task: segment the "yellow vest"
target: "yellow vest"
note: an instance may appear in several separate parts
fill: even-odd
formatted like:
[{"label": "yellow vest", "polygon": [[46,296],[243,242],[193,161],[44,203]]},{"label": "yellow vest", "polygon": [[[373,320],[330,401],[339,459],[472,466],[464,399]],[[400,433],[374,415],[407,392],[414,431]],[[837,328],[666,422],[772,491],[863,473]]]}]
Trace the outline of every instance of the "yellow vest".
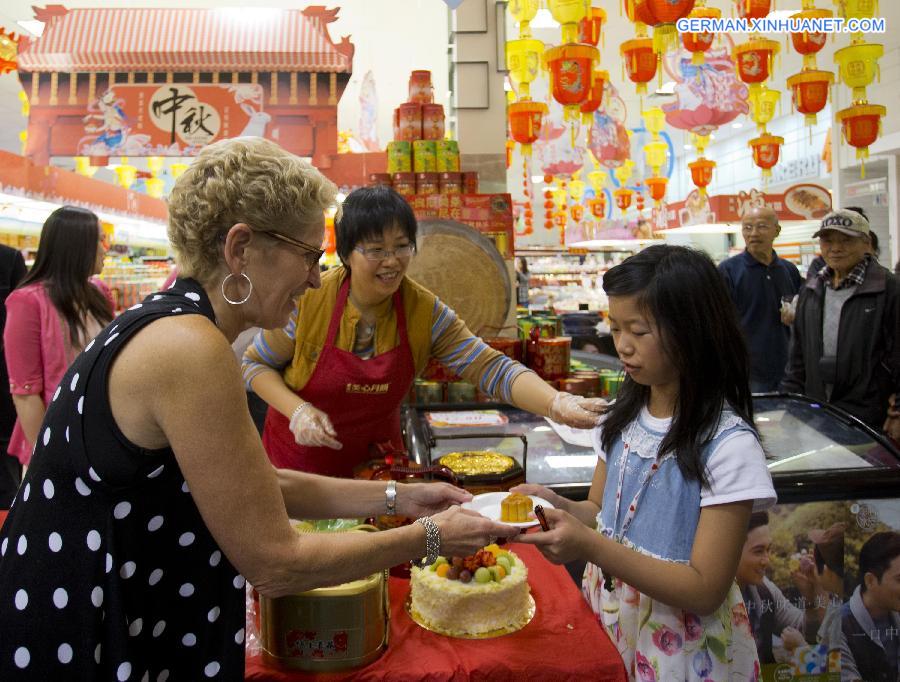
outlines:
[{"label": "yellow vest", "polygon": [[[284,371],[284,381],[294,391],[300,391],[312,376],[325,343],[330,321],[335,308],[340,287],[348,273],[344,267],[338,267],[323,273],[320,288],[307,290],[298,303],[296,340],[292,362]],[[407,334],[417,375],[423,370],[431,356],[431,342],[432,320],[436,296],[425,288],[404,276],[401,282],[400,292],[407,323]],[[400,341],[397,326],[397,319],[392,300],[388,299],[376,311],[375,354],[380,355],[397,347]],[[336,347],[351,352],[355,342],[357,324],[360,318],[360,312],[348,301],[344,308],[335,342]]]}]

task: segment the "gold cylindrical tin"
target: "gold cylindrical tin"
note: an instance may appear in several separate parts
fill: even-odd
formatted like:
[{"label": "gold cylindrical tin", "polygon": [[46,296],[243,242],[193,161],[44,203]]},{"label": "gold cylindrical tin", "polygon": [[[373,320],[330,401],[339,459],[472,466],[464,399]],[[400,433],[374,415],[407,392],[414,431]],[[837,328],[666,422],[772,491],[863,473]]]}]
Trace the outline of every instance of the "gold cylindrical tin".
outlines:
[{"label": "gold cylindrical tin", "polygon": [[346,670],[367,665],[380,657],[387,645],[389,616],[387,577],[382,571],[363,579],[333,587],[315,589],[301,594],[277,598],[260,597],[261,646],[264,661],[277,667],[317,672],[326,672]]},{"label": "gold cylindrical tin", "polygon": [[475,402],[475,386],[469,382],[461,381],[459,382],[451,382],[447,384],[447,402],[452,403],[466,403]]}]

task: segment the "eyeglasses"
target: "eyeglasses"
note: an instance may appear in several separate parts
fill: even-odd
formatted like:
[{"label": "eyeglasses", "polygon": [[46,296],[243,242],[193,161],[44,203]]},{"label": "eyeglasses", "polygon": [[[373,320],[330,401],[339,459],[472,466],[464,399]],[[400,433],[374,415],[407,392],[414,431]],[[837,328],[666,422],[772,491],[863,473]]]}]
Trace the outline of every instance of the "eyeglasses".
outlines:
[{"label": "eyeglasses", "polygon": [[267,235],[275,239],[292,245],[301,248],[306,254],[306,261],[309,268],[313,268],[317,266],[323,255],[325,253],[323,249],[315,248],[303,242],[273,231],[258,230],[250,226],[251,230]]},{"label": "eyeglasses", "polygon": [[361,254],[368,260],[374,262],[382,261],[391,257],[395,257],[398,259],[403,259],[411,257],[416,251],[416,245],[411,243],[406,245],[398,247],[393,250],[388,250],[381,248],[374,248],[368,249],[358,246],[353,249]]}]

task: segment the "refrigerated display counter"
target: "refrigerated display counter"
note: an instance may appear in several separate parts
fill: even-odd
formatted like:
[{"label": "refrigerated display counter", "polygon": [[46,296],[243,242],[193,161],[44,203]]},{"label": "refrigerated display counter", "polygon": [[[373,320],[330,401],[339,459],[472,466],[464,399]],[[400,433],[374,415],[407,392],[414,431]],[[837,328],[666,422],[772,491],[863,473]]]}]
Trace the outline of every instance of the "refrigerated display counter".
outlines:
[{"label": "refrigerated display counter", "polygon": [[[898,495],[900,488],[900,450],[888,440],[842,410],[796,394],[759,394],[754,396],[755,420],[768,457],[768,466],[781,502],[849,499],[853,497],[886,497]],[[524,468],[526,482],[542,484],[571,499],[586,499],[597,458],[590,443],[590,432],[554,428],[546,419],[507,405],[497,404],[448,404],[405,407],[403,419],[406,441],[412,459],[423,465],[430,465],[450,452],[488,450],[511,456]],[[471,419],[479,413],[483,418]]]}]

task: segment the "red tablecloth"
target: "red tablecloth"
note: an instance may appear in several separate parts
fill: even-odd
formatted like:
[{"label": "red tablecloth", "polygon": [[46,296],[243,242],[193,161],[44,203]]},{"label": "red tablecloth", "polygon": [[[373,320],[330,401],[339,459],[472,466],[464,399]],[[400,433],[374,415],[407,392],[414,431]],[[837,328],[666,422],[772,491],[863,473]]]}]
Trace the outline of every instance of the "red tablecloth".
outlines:
[{"label": "red tablecloth", "polygon": [[247,656],[246,679],[273,682],[299,682],[303,680],[388,680],[392,682],[485,679],[493,681],[511,680],[589,680],[601,682],[627,680],[622,660],[581,595],[580,591],[564,568],[549,563],[532,546],[517,544],[510,548],[524,560],[529,569],[529,582],[536,605],[536,615],[525,628],[513,634],[491,639],[473,640],[450,638],[427,631],[412,621],[404,608],[409,592],[409,581],[391,577],[389,585],[391,612],[389,647],[381,658],[367,667],[344,674],[311,675],[294,672],[283,672],[264,666],[259,656]]}]

